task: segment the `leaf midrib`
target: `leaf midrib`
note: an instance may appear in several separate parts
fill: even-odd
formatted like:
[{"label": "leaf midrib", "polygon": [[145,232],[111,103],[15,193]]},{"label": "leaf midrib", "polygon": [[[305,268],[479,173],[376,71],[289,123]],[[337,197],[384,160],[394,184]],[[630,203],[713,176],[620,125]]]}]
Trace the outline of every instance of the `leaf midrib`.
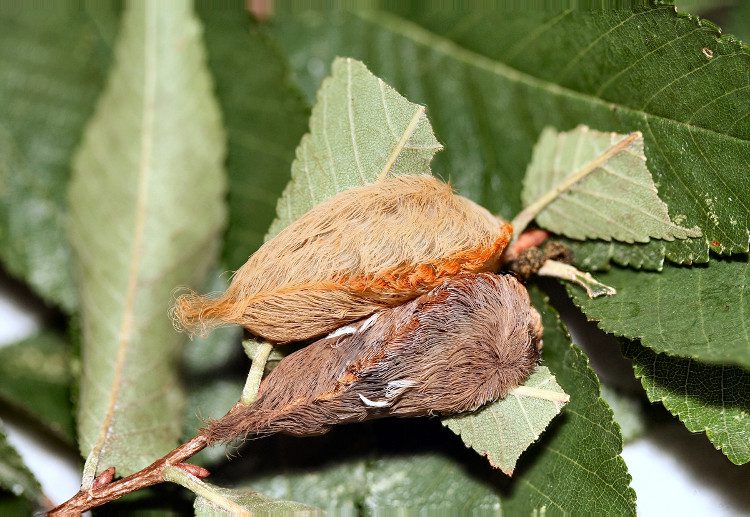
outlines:
[{"label": "leaf midrib", "polygon": [[671,118],[635,108],[568,88],[521,71],[505,63],[493,59],[463,47],[454,41],[430,31],[416,23],[384,11],[370,10],[350,10],[351,14],[365,20],[382,26],[387,30],[400,35],[436,52],[440,52],[458,61],[490,72],[510,80],[520,82],[553,94],[570,97],[608,108],[615,107],[622,111],[633,115],[665,121],[693,130],[731,139],[744,144],[750,143],[750,140]]},{"label": "leaf midrib", "polygon": [[148,9],[151,4],[147,2],[145,6],[144,59],[142,121],[141,152],[137,177],[138,185],[131,257],[128,269],[127,290],[122,319],[118,335],[117,350],[112,384],[105,414],[100,427],[99,435],[87,460],[93,462],[86,474],[95,476],[104,446],[110,434],[116,405],[122,386],[124,364],[132,336],[135,299],[142,262],[143,238],[146,219],[149,175],[152,169],[151,167],[157,74],[155,38],[156,28],[156,15],[154,9]]}]

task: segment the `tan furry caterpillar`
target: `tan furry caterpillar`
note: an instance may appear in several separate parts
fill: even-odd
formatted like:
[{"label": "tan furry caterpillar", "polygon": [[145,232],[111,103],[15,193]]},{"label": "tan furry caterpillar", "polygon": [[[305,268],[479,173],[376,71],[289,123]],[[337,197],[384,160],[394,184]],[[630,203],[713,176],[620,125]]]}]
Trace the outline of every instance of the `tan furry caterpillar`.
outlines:
[{"label": "tan furry caterpillar", "polygon": [[451,187],[430,175],[385,178],[373,184],[348,190],[315,207],[263,245],[235,274],[227,291],[216,299],[190,294],[178,297],[174,310],[177,325],[192,332],[203,332],[220,324],[240,324],[256,335],[279,344],[317,337],[381,309],[398,305],[428,291],[448,278],[464,272],[494,271],[512,234],[512,227],[472,201],[453,193]]},{"label": "tan furry caterpillar", "polygon": [[406,304],[379,312],[367,319],[342,328],[283,359],[262,383],[256,401],[250,405],[237,404],[224,418],[209,422],[202,432],[211,443],[230,440],[240,436],[279,433],[305,436],[325,433],[335,424],[393,416],[407,417],[467,412],[506,395],[510,390],[524,382],[538,362],[542,345],[542,328],[540,316],[530,303],[526,290],[514,277],[483,273],[458,275],[433,290]]}]

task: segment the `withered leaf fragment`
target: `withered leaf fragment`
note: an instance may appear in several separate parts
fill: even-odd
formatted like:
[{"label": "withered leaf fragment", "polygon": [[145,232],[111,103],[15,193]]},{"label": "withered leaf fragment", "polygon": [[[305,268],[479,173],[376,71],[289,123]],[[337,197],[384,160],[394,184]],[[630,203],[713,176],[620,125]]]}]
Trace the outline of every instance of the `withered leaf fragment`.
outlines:
[{"label": "withered leaf fragment", "polygon": [[282,433],[305,436],[323,434],[336,424],[393,416],[406,417],[455,414],[474,410],[488,402],[504,397],[510,390],[523,383],[537,364],[542,344],[541,318],[531,304],[525,288],[513,277],[482,273],[458,275],[407,304],[379,312],[364,320],[338,330],[283,359],[262,383],[256,401],[250,405],[236,405],[225,417],[208,423],[204,431],[210,442],[224,441],[247,435]]},{"label": "withered leaf fragment", "polygon": [[347,190],[315,207],[263,245],[235,274],[227,291],[217,299],[188,294],[177,299],[174,313],[178,326],[194,332],[202,332],[220,324],[240,324],[254,334],[273,342],[282,343],[319,337],[341,326],[369,315],[378,310],[399,305],[426,292],[459,273],[495,270],[512,233],[511,226],[472,201],[453,193],[449,185],[429,175],[389,177],[372,184]]}]

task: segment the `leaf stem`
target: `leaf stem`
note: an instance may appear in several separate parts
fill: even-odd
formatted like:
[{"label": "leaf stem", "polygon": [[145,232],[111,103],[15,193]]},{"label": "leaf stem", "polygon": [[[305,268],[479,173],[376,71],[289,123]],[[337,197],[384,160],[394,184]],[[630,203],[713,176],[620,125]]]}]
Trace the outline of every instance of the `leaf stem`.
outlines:
[{"label": "leaf stem", "polygon": [[182,469],[172,466],[166,466],[163,471],[163,476],[164,480],[183,486],[197,495],[206,499],[226,510],[232,515],[243,516],[249,516],[250,512],[245,509],[234,501],[228,498],[209,485]]},{"label": "leaf stem", "polygon": [[509,393],[513,395],[523,397],[528,397],[546,400],[553,402],[565,403],[569,402],[570,398],[569,394],[534,387],[528,386],[518,386]]},{"label": "leaf stem", "polygon": [[258,343],[249,340],[243,342],[243,348],[252,361],[251,365],[241,397],[240,402],[247,405],[251,404],[255,401],[268,358],[274,346],[266,341]]},{"label": "leaf stem", "polygon": [[558,197],[592,172],[604,164],[613,157],[628,147],[636,140],[642,137],[641,132],[633,132],[628,135],[618,142],[610,147],[600,155],[566,178],[560,183],[539,198],[521,211],[517,215],[512,221],[513,229],[513,237],[510,244],[514,244],[518,237],[529,224],[535,219],[538,214]]}]

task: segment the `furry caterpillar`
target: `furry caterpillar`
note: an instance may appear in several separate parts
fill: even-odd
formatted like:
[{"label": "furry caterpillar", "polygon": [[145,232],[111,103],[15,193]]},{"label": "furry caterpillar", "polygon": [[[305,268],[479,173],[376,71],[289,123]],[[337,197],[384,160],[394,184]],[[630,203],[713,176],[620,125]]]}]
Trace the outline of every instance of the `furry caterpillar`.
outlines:
[{"label": "furry caterpillar", "polygon": [[501,398],[526,380],[538,362],[542,345],[542,328],[540,316],[530,303],[527,291],[514,277],[483,273],[458,275],[433,290],[401,306],[384,310],[315,342],[285,357],[262,383],[256,401],[249,405],[238,404],[223,418],[209,422],[202,432],[210,443],[230,440],[240,436],[279,433],[306,436],[325,433],[335,424],[393,416],[406,417],[455,414],[474,410],[488,402]]},{"label": "furry caterpillar", "polygon": [[512,227],[472,201],[453,193],[451,187],[430,175],[385,178],[373,184],[348,190],[315,207],[263,245],[235,274],[229,287],[224,294],[214,299],[193,294],[183,295],[176,300],[174,315],[177,326],[192,332],[202,333],[217,325],[228,324],[242,325],[253,334],[277,343],[303,340],[320,336],[381,309],[396,306],[423,294],[456,274],[496,270],[500,256],[512,235]]}]

